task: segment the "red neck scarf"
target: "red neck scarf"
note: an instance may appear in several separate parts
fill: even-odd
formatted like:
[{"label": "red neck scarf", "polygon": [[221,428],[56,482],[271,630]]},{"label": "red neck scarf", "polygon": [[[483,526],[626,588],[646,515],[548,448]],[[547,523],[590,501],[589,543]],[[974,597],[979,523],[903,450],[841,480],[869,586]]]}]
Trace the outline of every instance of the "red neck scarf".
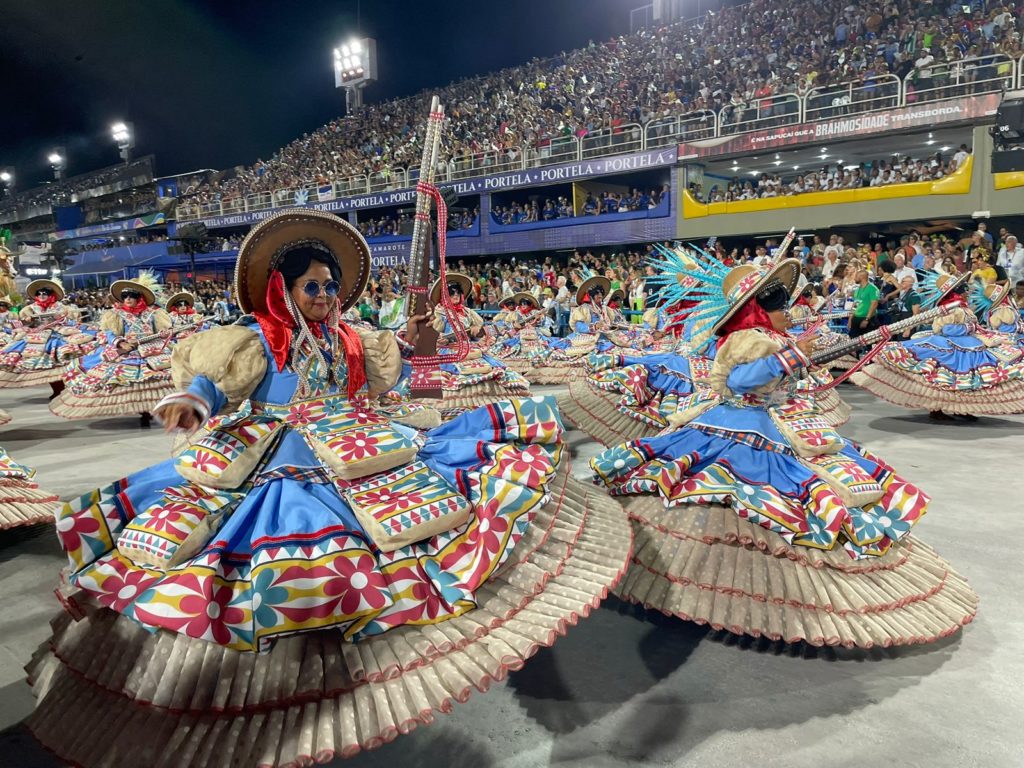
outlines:
[{"label": "red neck scarf", "polygon": [[758,303],[755,299],[751,299],[730,319],[720,331],[721,338],[719,342],[719,347],[730,334],[736,331],[751,329],[763,329],[777,336],[777,332],[773,327],[770,316]]},{"label": "red neck scarf", "polygon": [[963,296],[954,292],[951,292],[945,296],[938,302],[940,306],[966,306],[967,304]]},{"label": "red neck scarf", "polygon": [[136,302],[134,306],[130,307],[122,302],[119,308],[125,312],[139,317],[148,307],[148,306],[144,297],[140,297]]},{"label": "red neck scarf", "polygon": [[41,310],[45,312],[51,308],[57,301],[57,295],[52,293],[44,297],[38,294],[34,297],[34,304]]},{"label": "red neck scarf", "polygon": [[525,316],[530,314],[534,310],[531,304],[526,306],[522,306],[518,307],[518,311]]},{"label": "red neck scarf", "polygon": [[176,308],[173,310],[175,314],[180,315],[192,315],[196,313],[193,307],[187,306],[183,308]]},{"label": "red neck scarf", "polygon": [[[266,293],[266,310],[253,312],[269,345],[279,372],[283,371],[287,361],[290,347],[296,326],[285,301],[285,288],[283,276],[275,269],[271,274]],[[348,399],[355,398],[366,382],[364,350],[357,333],[339,319],[338,326],[334,331],[341,342],[348,370]],[[309,324],[310,330],[318,339],[330,331],[326,323]]]}]

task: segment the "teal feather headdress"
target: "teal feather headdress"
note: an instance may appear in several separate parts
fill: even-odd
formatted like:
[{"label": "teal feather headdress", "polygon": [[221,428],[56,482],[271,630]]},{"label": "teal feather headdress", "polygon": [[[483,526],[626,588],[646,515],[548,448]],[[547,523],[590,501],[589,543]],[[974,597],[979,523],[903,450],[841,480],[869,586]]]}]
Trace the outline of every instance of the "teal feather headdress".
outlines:
[{"label": "teal feather headdress", "polygon": [[672,323],[683,325],[683,338],[689,342],[696,352],[702,349],[712,340],[714,327],[731,306],[723,292],[723,282],[730,269],[710,253],[691,244],[689,251],[678,246],[670,249],[660,245],[655,246],[658,256],[649,259],[649,263],[659,274],[647,279],[647,283],[656,286],[659,300],[667,307],[684,301],[698,303],[695,307],[669,315]]},{"label": "teal feather headdress", "polygon": [[968,294],[968,305],[977,318],[984,319],[992,309],[1002,302],[1009,291],[1007,286],[992,284],[986,284],[981,280],[976,279],[971,282]]},{"label": "teal feather headdress", "polygon": [[959,276],[946,274],[928,270],[918,270],[917,275],[917,285],[915,289],[922,301],[921,306],[922,312],[937,306],[942,298],[947,295],[969,277],[967,275]]}]

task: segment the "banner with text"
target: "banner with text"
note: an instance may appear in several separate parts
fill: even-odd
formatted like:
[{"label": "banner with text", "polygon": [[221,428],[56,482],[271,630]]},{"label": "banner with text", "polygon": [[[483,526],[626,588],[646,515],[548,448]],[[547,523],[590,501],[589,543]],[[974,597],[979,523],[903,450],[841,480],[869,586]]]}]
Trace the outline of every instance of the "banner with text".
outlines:
[{"label": "banner with text", "polygon": [[[561,165],[533,168],[442,184],[453,189],[461,196],[512,188],[562,183],[584,178],[673,166],[676,161],[676,147],[662,149],[627,155],[610,156]],[[415,199],[415,188],[312,203],[308,203],[306,195],[295,197],[296,207],[306,207],[340,214],[348,211],[411,204]],[[214,228],[250,225],[269,217],[279,209],[274,209],[210,217],[200,220],[209,228]]]},{"label": "banner with text", "polygon": [[50,241],[83,238],[110,234],[166,224],[165,213],[159,212],[125,220],[81,227],[74,229],[59,230],[49,235]]},{"label": "banner with text", "polygon": [[908,106],[890,110],[849,116],[843,116],[817,122],[783,126],[732,136],[725,136],[681,144],[677,147],[679,160],[749,152],[836,139],[872,135],[885,132],[976,119],[995,114],[1001,99],[1000,93],[989,93],[953,100]]}]

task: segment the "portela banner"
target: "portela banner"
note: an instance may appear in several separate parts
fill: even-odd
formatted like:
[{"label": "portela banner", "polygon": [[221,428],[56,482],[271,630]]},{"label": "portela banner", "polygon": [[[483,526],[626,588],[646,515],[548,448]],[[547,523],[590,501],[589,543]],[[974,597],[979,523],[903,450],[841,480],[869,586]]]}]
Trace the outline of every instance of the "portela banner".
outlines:
[{"label": "portela banner", "polygon": [[838,117],[824,121],[783,126],[732,136],[726,136],[680,144],[678,148],[678,157],[680,161],[698,158],[743,153],[836,139],[870,135],[890,131],[977,119],[995,114],[1001,99],[1000,93],[989,93],[959,99],[908,106],[880,112]]},{"label": "portela banner", "polygon": [[[627,155],[608,156],[565,164],[539,167],[448,183],[441,183],[441,186],[451,187],[461,196],[512,188],[563,183],[577,179],[635,171],[674,165],[676,161],[676,147],[671,147]],[[355,210],[414,204],[416,189],[410,189],[309,203],[307,191],[294,200],[295,207],[306,207],[340,214]],[[201,222],[209,228],[240,226],[253,224],[277,213],[279,209],[203,218]]]}]

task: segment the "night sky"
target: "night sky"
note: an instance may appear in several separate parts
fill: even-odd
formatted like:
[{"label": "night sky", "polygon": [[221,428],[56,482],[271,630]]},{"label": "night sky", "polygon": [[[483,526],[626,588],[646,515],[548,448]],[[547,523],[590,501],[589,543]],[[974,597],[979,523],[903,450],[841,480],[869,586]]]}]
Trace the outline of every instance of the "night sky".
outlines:
[{"label": "night sky", "polygon": [[19,190],[53,177],[44,158],[54,146],[66,146],[69,176],[116,163],[119,155],[110,137],[110,125],[119,119],[135,123],[136,155],[155,154],[158,175],[247,164],[342,114],[343,96],[333,85],[331,50],[355,31],[377,39],[380,82],[367,88],[366,101],[383,100],[545,56],[629,31],[629,11],[643,0],[507,0],[500,2],[365,0],[250,2],[163,0],[0,0],[0,71],[3,83],[0,122],[0,166],[14,166]]}]

